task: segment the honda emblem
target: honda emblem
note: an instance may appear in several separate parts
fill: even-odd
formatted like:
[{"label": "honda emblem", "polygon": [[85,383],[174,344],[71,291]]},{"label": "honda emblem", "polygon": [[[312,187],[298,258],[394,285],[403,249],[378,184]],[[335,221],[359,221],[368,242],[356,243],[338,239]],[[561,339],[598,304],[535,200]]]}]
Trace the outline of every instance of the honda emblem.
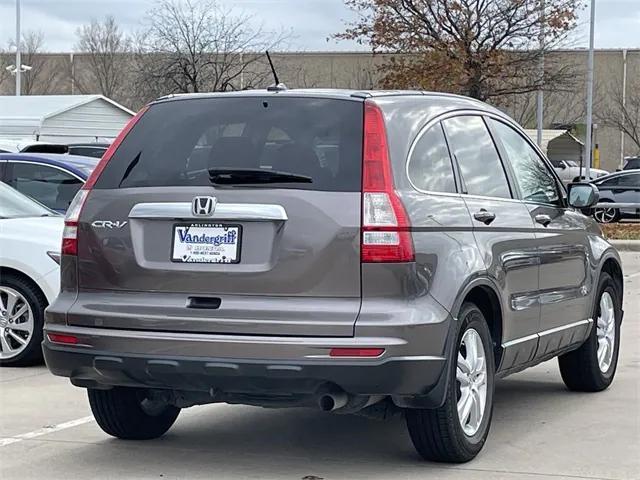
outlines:
[{"label": "honda emblem", "polygon": [[192,204],[192,212],[194,216],[199,217],[207,217],[212,216],[215,210],[217,204],[217,200],[215,197],[205,196],[200,197],[194,197]]}]

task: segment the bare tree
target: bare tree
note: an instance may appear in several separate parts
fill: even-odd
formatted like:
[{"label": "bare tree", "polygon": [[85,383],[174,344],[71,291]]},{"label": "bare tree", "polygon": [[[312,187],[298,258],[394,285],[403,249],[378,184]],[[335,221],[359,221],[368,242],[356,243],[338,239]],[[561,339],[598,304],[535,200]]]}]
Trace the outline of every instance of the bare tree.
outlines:
[{"label": "bare tree", "polygon": [[609,91],[607,106],[598,110],[596,114],[597,119],[603,124],[610,127],[615,128],[624,133],[635,145],[636,149],[640,152],[640,80],[631,80],[626,87],[626,99],[623,93],[621,85],[614,85]]},{"label": "bare tree", "polygon": [[[563,125],[570,126],[584,123],[586,115],[586,100],[583,89],[575,89],[558,88],[560,89],[545,92],[544,121],[547,128],[554,128],[554,125]],[[534,92],[506,95],[492,99],[491,103],[509,114],[520,124],[527,128],[535,128],[536,114],[536,96]],[[601,89],[597,84],[594,93],[594,111],[598,110],[602,104]]]},{"label": "bare tree", "polygon": [[[576,11],[582,0],[547,0],[543,13],[540,1],[532,0],[345,0],[346,4],[359,14],[357,20],[349,24],[345,32],[338,34],[334,38],[351,40],[370,45],[374,53],[398,53],[382,66],[383,86],[394,88],[416,88],[451,91],[484,100],[506,95],[531,92],[542,88],[548,90],[572,80],[574,75],[571,69],[560,64],[552,65],[553,58],[546,60],[545,75],[539,75],[539,61],[541,57],[565,42],[569,33],[576,26]],[[540,48],[538,42],[542,31],[544,38],[544,47]]]},{"label": "bare tree", "polygon": [[110,98],[122,99],[123,89],[127,82],[127,55],[131,50],[131,43],[129,39],[120,29],[113,16],[107,16],[101,22],[93,18],[90,23],[79,28],[76,34],[78,38],[75,50],[83,54],[88,64],[84,77],[74,75],[74,82],[82,93],[97,92]]},{"label": "bare tree", "polygon": [[493,105],[504,111],[516,120],[521,125],[525,128],[533,128],[536,118],[536,98],[535,93],[531,92],[525,93],[504,95],[493,100]]},{"label": "bare tree", "polygon": [[226,10],[213,0],[158,0],[153,9],[148,12],[144,29],[137,39],[136,46],[137,84],[146,93],[168,93],[235,90],[263,85],[270,71],[265,67],[263,55],[258,53],[281,45],[286,36],[281,33],[276,34],[267,32],[261,27],[252,27],[253,18]]},{"label": "bare tree", "polygon": [[[22,73],[21,89],[21,93],[25,95],[42,94],[47,94],[56,89],[61,74],[49,57],[47,57],[44,47],[45,43],[44,35],[42,31],[28,31],[23,34],[21,44],[21,62],[31,69]],[[15,47],[15,43],[11,45]]]},{"label": "bare tree", "polygon": [[11,75],[7,68],[11,63],[9,53],[2,48],[0,48],[0,91],[2,91],[3,84],[11,79]]},{"label": "bare tree", "polygon": [[374,66],[368,62],[364,63],[358,61],[353,64],[349,70],[350,78],[348,88],[368,90],[375,89],[379,82],[379,76]]}]

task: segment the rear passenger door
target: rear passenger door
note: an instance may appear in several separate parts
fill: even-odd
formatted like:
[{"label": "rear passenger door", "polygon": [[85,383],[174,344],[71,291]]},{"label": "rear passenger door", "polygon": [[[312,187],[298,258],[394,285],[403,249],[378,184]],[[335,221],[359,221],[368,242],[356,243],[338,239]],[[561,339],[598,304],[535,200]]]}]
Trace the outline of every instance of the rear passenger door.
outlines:
[{"label": "rear passenger door", "polygon": [[[440,303],[448,308],[455,304],[463,281],[469,278],[469,273],[485,269],[482,261],[472,247],[475,243],[472,231],[472,221],[455,179],[454,168],[447,144],[442,125],[437,123],[425,128],[417,137],[410,150],[407,168],[407,176],[413,188],[402,191],[404,204],[411,221],[413,238],[419,271],[426,279],[430,294]],[[370,268],[368,264],[363,264],[363,272]]]},{"label": "rear passenger door", "polygon": [[478,115],[463,115],[444,119],[443,124],[451,152],[458,166],[462,183],[463,198],[472,217],[475,241],[483,256],[488,273],[500,290],[503,316],[502,342],[505,349],[500,369],[508,369],[531,360],[535,353],[539,323],[539,306],[535,300],[538,289],[538,264],[533,223],[525,205],[513,195],[506,171],[483,118]]},{"label": "rear passenger door", "polygon": [[[616,186],[611,189],[615,203],[633,203],[640,204],[640,173],[629,173],[620,175]],[[621,212],[627,215],[637,214],[638,208],[630,207],[625,207],[620,209]]]},{"label": "rear passenger door", "polygon": [[523,135],[507,124],[497,120],[488,119],[504,156],[508,158],[515,178],[520,197],[524,200],[536,228],[536,243],[540,259],[540,292],[538,298],[541,316],[540,341],[536,356],[540,358],[550,355],[564,346],[581,341],[588,328],[588,319],[591,314],[588,294],[595,286],[594,279],[589,277],[589,244],[586,231],[591,220],[582,214],[567,207],[562,189],[548,165]]}]

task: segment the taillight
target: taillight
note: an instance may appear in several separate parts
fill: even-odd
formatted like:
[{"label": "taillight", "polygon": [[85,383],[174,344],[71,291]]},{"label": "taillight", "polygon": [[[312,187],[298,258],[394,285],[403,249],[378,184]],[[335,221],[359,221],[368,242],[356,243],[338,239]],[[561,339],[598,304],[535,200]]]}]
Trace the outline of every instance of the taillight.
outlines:
[{"label": "taillight", "polygon": [[103,155],[94,169],[87,179],[83,187],[86,191],[92,189],[100,175],[115,152],[126,136],[145,112],[148,110],[149,106],[145,106],[133,117],[129,121]]},{"label": "taillight", "polygon": [[129,121],[103,155],[101,159],[87,179],[84,185],[77,193],[66,212],[61,249],[61,255],[77,255],[78,251],[78,224],[81,211],[84,204],[90,191],[94,186],[97,180],[111,158],[124,139],[137,122],[149,107],[145,106],[133,117]]},{"label": "taillight", "polygon": [[362,262],[414,262],[414,249],[410,231],[410,221],[400,199],[395,191],[388,149],[386,131],[381,110],[373,103],[365,102],[364,125],[362,205],[362,225],[361,258]]},{"label": "taillight", "polygon": [[90,191],[84,189],[80,189],[75,196],[70,205],[66,213],[63,232],[61,251],[61,255],[77,255],[78,250],[77,245],[77,232],[79,216],[83,206]]}]

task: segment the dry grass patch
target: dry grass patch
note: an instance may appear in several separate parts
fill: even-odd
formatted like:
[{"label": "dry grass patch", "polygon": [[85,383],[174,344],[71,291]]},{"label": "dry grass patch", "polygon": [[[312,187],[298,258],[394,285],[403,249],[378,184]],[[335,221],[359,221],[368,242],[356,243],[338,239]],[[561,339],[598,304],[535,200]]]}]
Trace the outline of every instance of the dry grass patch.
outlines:
[{"label": "dry grass patch", "polygon": [[640,223],[617,223],[613,224],[606,224],[600,226],[608,239],[625,240],[640,240]]}]

